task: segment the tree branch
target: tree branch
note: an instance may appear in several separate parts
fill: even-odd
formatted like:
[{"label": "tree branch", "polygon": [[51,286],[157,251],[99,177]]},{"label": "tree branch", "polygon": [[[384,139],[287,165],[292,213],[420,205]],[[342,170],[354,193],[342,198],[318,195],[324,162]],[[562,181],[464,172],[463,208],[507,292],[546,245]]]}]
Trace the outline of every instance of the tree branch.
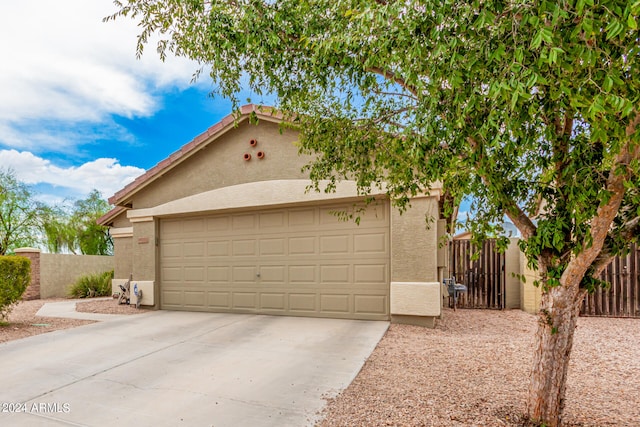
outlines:
[{"label": "tree branch", "polygon": [[531,220],[522,210],[515,202],[511,202],[509,208],[505,209],[505,213],[511,220],[521,233],[523,239],[527,239],[533,236],[537,229]]},{"label": "tree branch", "polygon": [[638,126],[640,126],[640,112],[636,112],[636,115],[632,121],[627,126],[625,132],[627,137],[630,138],[636,131]]},{"label": "tree branch", "polygon": [[[534,235],[537,229],[531,220],[517,204],[511,199],[505,196],[501,201],[504,206],[504,212],[518,229],[525,240]],[[477,168],[479,174],[485,185],[490,186],[491,181],[487,175],[481,173],[480,160],[478,160]],[[480,148],[478,142],[472,137],[466,137],[473,151],[479,152]]]},{"label": "tree branch", "polygon": [[[409,107],[404,107],[402,108],[388,111],[384,114],[380,115],[371,122],[378,124],[385,122],[390,122],[391,117],[401,114],[408,111],[413,108]],[[364,117],[363,118],[355,119],[354,122],[368,122],[372,120],[372,119]]]},{"label": "tree branch", "polygon": [[373,90],[374,93],[378,95],[389,96],[405,97],[418,102],[418,98],[416,96],[404,93],[394,92],[390,92],[377,90]]},{"label": "tree branch", "polygon": [[[593,262],[591,266],[594,276],[597,276],[601,274],[611,261],[615,255],[613,252],[613,247],[606,240],[602,250]],[[629,241],[640,235],[640,217],[636,217],[631,220],[626,222],[623,226],[620,232],[621,238],[625,241]]]},{"label": "tree branch", "polygon": [[[624,173],[620,173],[619,169],[620,165],[629,165],[631,161],[640,158],[640,144],[636,144],[633,149],[629,140],[640,124],[640,113],[636,113],[635,117],[628,125],[625,132],[628,139],[619,152],[615,157],[607,178],[605,188],[611,195],[606,203],[600,205],[597,210],[596,215],[591,222],[591,239],[589,243],[585,243],[582,251],[568,265],[561,278],[561,283],[566,283],[568,278],[577,276],[582,277],[601,254],[612,223],[617,215],[625,195],[625,182],[631,178],[632,172],[628,170]],[[605,258],[598,262],[597,267],[602,269]]]},{"label": "tree branch", "polygon": [[364,69],[365,71],[374,73],[382,76],[386,79],[394,82],[402,87],[416,97],[419,95],[416,88],[412,86],[407,84],[405,80],[397,76],[394,72],[378,67],[369,67]]}]

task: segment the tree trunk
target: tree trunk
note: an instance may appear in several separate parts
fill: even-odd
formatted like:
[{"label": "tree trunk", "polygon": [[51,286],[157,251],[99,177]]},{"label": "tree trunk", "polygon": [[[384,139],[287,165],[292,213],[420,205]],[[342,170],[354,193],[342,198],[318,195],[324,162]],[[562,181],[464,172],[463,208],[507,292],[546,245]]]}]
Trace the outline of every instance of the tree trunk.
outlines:
[{"label": "tree trunk", "polygon": [[536,422],[542,423],[548,427],[560,427],[565,399],[567,373],[573,342],[573,338],[584,292],[580,290],[578,283],[564,283],[543,293],[540,311],[538,328],[536,333],[533,365],[527,405],[527,413],[529,418]]}]

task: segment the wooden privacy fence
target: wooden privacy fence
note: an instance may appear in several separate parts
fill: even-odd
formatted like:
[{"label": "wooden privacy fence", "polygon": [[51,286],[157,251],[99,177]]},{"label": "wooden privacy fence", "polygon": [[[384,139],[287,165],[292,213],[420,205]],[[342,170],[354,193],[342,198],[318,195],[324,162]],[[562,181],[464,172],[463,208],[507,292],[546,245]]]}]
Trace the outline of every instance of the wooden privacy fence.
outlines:
[{"label": "wooden privacy fence", "polygon": [[480,308],[503,309],[505,305],[505,254],[496,252],[496,240],[486,240],[479,252],[477,259],[472,259],[478,249],[472,245],[470,240],[453,240],[451,250],[451,274],[455,276],[457,282],[466,285],[468,290],[467,295],[459,301],[458,306],[468,308]]},{"label": "wooden privacy fence", "polygon": [[586,296],[581,309],[581,315],[590,316],[619,317],[640,317],[640,287],[639,283],[640,249],[637,244],[633,244],[628,255],[624,257],[615,257],[599,278],[609,283],[610,287],[606,289],[599,288],[592,294]]}]

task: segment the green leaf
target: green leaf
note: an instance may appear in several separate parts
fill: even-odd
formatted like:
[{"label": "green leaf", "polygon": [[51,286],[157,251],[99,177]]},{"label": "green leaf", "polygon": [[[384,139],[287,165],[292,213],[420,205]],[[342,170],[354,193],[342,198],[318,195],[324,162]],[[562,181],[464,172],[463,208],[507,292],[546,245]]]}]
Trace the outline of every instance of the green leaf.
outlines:
[{"label": "green leaf", "polygon": [[547,27],[546,27],[541,30],[541,36],[543,41],[548,44],[551,44],[553,40],[553,33],[551,28]]},{"label": "green leaf", "polygon": [[532,41],[531,40],[530,48],[533,49],[537,49],[541,44],[543,38],[542,31],[541,29],[534,37]]},{"label": "green leaf", "polygon": [[606,76],[604,81],[603,86],[604,91],[608,92],[612,89],[613,85],[613,80],[610,76]]},{"label": "green leaf", "polygon": [[531,88],[534,86],[535,86],[537,80],[537,76],[535,73],[531,73],[528,80],[527,81],[527,88]]},{"label": "green leaf", "polygon": [[625,27],[621,24],[619,20],[615,19],[613,19],[607,26],[605,29],[606,34],[607,32],[606,40],[609,40],[619,35],[623,31]]},{"label": "green leaf", "polygon": [[511,108],[512,110],[516,108],[515,107],[518,101],[519,96],[518,91],[516,91],[514,90],[511,97]]},{"label": "green leaf", "polygon": [[626,101],[625,104],[622,109],[621,114],[622,117],[626,117],[630,115],[635,109],[634,105],[632,102],[628,101]]}]

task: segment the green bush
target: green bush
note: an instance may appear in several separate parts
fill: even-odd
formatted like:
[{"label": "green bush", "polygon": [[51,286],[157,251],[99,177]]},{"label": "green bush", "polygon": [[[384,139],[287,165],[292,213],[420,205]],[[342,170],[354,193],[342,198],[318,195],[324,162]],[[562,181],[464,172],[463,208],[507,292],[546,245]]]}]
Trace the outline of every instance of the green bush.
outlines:
[{"label": "green bush", "polygon": [[0,256],[0,321],[4,321],[10,312],[14,304],[18,302],[27,288],[30,282],[31,271],[30,267],[31,263],[29,259],[21,256]]},{"label": "green bush", "polygon": [[111,296],[112,293],[111,280],[114,274],[113,270],[105,272],[86,275],[79,278],[71,287],[69,291],[69,296],[77,298],[82,298],[96,296]]}]

